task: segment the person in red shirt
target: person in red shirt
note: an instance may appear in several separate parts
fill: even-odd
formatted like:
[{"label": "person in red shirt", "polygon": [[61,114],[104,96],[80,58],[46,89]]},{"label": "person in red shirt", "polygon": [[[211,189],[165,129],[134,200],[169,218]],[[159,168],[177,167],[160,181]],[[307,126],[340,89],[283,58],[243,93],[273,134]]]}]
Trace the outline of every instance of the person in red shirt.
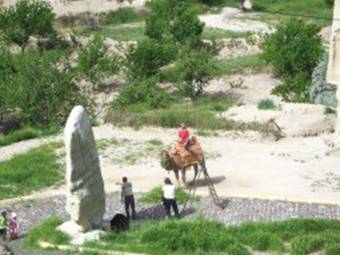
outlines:
[{"label": "person in red shirt", "polygon": [[179,143],[184,145],[187,150],[190,145],[190,133],[188,129],[187,128],[185,123],[183,123],[182,122],[181,127],[178,133],[179,138],[178,141]]}]

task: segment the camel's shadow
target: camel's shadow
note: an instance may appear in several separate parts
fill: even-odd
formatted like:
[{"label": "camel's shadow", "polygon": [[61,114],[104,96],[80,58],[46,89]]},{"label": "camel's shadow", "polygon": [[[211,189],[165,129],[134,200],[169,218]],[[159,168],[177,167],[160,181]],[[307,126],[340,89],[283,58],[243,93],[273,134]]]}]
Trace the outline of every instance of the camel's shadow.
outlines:
[{"label": "camel's shadow", "polygon": [[[200,179],[198,179],[194,181],[187,182],[188,187],[190,188],[194,186],[199,187],[208,186],[208,181],[203,177],[205,176],[201,176]],[[212,183],[212,184],[216,184],[220,183],[226,179],[226,177],[224,176],[215,176],[210,178]]]}]

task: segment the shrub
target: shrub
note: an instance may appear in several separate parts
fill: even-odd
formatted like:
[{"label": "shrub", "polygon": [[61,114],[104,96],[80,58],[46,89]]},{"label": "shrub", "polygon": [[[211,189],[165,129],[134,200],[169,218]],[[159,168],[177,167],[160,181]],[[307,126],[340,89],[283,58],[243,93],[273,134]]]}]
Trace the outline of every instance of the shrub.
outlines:
[{"label": "shrub", "polygon": [[147,78],[152,76],[158,73],[159,69],[163,66],[169,63],[175,58],[176,54],[176,49],[173,44],[167,43],[163,44],[151,39],[147,39],[137,44],[137,47],[132,47],[129,52],[126,58],[126,66],[128,75],[131,80],[139,78]]},{"label": "shrub", "polygon": [[300,73],[295,76],[288,76],[283,79],[283,83],[282,83],[275,87],[272,91],[273,94],[280,96],[286,101],[291,102],[308,102],[310,101],[309,90],[311,83],[306,73]]},{"label": "shrub", "polygon": [[216,65],[214,64],[212,56],[210,51],[204,48],[199,49],[195,49],[185,48],[183,54],[179,60],[177,66],[179,71],[178,76],[179,81],[177,86],[181,94],[188,97],[196,97],[202,95],[205,87],[210,77],[212,72],[216,69]]},{"label": "shrub", "polygon": [[325,0],[326,4],[330,6],[333,6],[334,4],[334,0]]},{"label": "shrub", "polygon": [[65,234],[55,229],[64,222],[63,221],[62,219],[58,217],[51,217],[39,225],[34,228],[30,230],[25,241],[26,245],[27,245],[34,248],[39,248],[38,242],[41,241],[49,242],[53,244],[66,244],[70,241],[70,237]]},{"label": "shrub", "polygon": [[49,3],[44,1],[19,0],[15,6],[8,7],[0,9],[0,31],[4,40],[8,42],[17,44],[22,47],[25,48],[30,37],[30,36],[34,36],[47,37],[54,36],[56,32],[53,27],[54,15],[52,7]]},{"label": "shrub", "polygon": [[258,104],[258,109],[265,110],[269,110],[276,109],[276,106],[274,102],[270,99],[265,99],[261,100]]},{"label": "shrub", "polygon": [[81,49],[80,50],[78,58],[78,69],[82,78],[83,76],[89,80],[94,84],[99,83],[102,79],[114,74],[119,70],[118,60],[117,56],[113,55],[108,55],[108,47],[104,43],[103,38],[99,37],[100,36],[96,36],[90,40],[87,46]]},{"label": "shrub", "polygon": [[122,108],[126,107],[130,105],[138,104],[142,104],[149,108],[159,108],[166,107],[172,101],[172,97],[161,89],[157,87],[155,79],[150,78],[150,79],[141,80],[137,79],[122,88],[119,95],[113,102],[114,108]]},{"label": "shrub", "polygon": [[336,255],[340,254],[340,244],[333,244],[326,248],[326,255]]},{"label": "shrub", "polygon": [[132,8],[121,8],[119,9],[114,11],[110,11],[110,12],[104,14],[104,20],[105,24],[119,24],[135,22],[144,20],[143,19],[143,17],[139,14]]},{"label": "shrub", "polygon": [[272,64],[276,73],[283,76],[294,76],[300,73],[306,73],[310,77],[314,69],[322,56],[323,52],[322,40],[319,34],[320,28],[316,25],[303,22],[302,20],[292,19],[285,23],[278,24],[276,32],[266,37],[264,42],[262,45],[263,52],[262,56],[268,63]]},{"label": "shrub", "polygon": [[192,10],[190,4],[185,1],[181,0],[168,1],[166,0],[152,0],[149,4],[151,11],[150,15],[146,19],[146,35],[151,38],[162,41],[163,40],[172,40],[181,43],[181,44],[189,42],[194,43],[198,41],[203,31],[204,24],[200,22],[194,10]]},{"label": "shrub", "polygon": [[292,245],[291,252],[292,255],[300,255],[309,254],[316,251],[321,250],[324,245],[324,240],[320,237],[322,236],[314,235],[303,235],[293,239],[291,245]]}]

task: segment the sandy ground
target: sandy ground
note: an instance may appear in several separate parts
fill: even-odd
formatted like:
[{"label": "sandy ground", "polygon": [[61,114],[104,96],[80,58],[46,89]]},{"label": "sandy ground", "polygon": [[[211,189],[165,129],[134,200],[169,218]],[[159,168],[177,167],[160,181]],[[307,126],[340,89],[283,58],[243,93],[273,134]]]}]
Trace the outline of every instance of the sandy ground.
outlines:
[{"label": "sandy ground", "polygon": [[227,7],[219,14],[204,15],[200,16],[200,20],[205,23],[207,27],[215,28],[234,31],[241,32],[254,32],[267,33],[273,31],[266,23],[259,21],[253,20],[255,13],[251,13],[243,14],[240,10],[236,8]]},{"label": "sandy ground", "polygon": [[[221,195],[226,196],[284,199],[295,201],[303,201],[333,203],[340,203],[340,157],[326,154],[332,149],[329,145],[329,140],[333,139],[331,135],[325,136],[305,138],[289,138],[276,142],[267,142],[259,140],[251,141],[241,138],[236,139],[229,136],[215,137],[199,137],[206,153],[214,156],[208,157],[207,164],[211,176],[214,181],[217,192]],[[133,183],[135,191],[140,192],[147,191],[156,186],[161,184],[165,176],[175,177],[160,167],[159,158],[146,156],[134,164],[117,163],[113,159],[125,156],[123,150],[109,144],[105,150],[100,150],[101,160],[101,166],[107,192],[118,191],[120,187],[114,184],[120,180],[122,176],[128,176]],[[93,128],[97,140],[115,138],[133,140],[133,144],[142,144],[153,139],[158,139],[162,141],[165,147],[176,139],[176,130],[164,130],[153,128],[139,130],[115,128],[108,125]],[[55,190],[50,190],[28,197],[46,196],[63,192],[63,187]],[[199,194],[208,195],[208,188],[203,184],[198,189]],[[6,149],[18,148],[19,143],[8,147],[0,148],[0,156]],[[24,143],[27,149],[30,143],[37,145],[35,140]],[[188,180],[192,178],[193,171],[188,171]]]}]

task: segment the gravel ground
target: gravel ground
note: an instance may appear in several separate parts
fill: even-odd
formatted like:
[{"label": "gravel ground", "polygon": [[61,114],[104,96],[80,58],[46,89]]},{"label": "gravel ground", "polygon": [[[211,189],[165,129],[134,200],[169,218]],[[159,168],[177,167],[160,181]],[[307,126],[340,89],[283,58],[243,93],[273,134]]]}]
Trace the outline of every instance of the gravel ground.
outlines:
[{"label": "gravel ground", "polygon": [[[186,209],[183,214],[185,218],[189,219],[199,216],[223,222],[228,225],[237,224],[247,221],[267,221],[282,220],[294,218],[317,218],[340,219],[340,205],[313,204],[301,203],[277,200],[264,200],[252,199],[230,198],[223,200],[226,208],[223,210],[214,205],[210,198],[202,198],[200,202],[194,204]],[[65,196],[54,196],[47,199],[34,200],[8,205],[4,209],[16,211],[18,213],[22,228],[23,236],[32,227],[53,215],[61,217],[66,220],[69,219],[65,210]],[[161,205],[152,206],[137,203],[137,223],[141,223],[145,220],[152,219],[160,220],[165,218],[165,212]],[[106,213],[104,217],[106,224],[117,212],[123,212],[123,207],[118,193],[113,193],[107,196],[107,206]],[[19,240],[10,242],[10,244],[16,255],[35,255],[40,253],[29,251],[23,247],[23,238]],[[63,253],[49,252],[44,252],[45,255],[59,255]],[[137,194],[136,199],[141,195]]]}]

